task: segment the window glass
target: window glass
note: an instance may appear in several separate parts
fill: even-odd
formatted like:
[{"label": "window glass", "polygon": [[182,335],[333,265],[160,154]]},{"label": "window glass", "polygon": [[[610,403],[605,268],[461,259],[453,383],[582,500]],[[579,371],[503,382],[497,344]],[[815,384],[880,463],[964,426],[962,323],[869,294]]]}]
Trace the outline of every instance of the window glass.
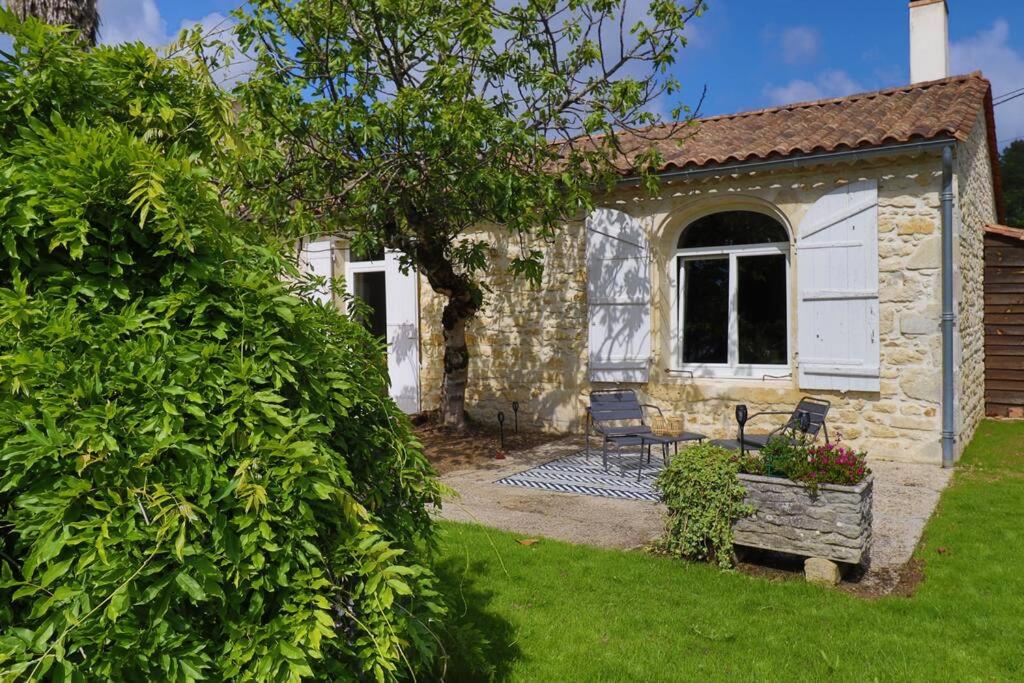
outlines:
[{"label": "window glass", "polygon": [[363,323],[371,333],[378,337],[385,337],[387,332],[386,293],[386,276],[384,271],[373,271],[369,272],[356,272],[353,277],[353,293],[370,307],[371,313]]},{"label": "window glass", "polygon": [[737,257],[737,298],[739,363],[783,365],[787,362],[787,336],[786,257],[782,255]]},{"label": "window glass", "polygon": [[[733,211],[709,215],[696,221],[684,230],[677,243],[680,250],[679,267],[682,362],[688,364],[729,366],[786,366],[789,360],[787,280],[789,276],[788,235],[782,224],[768,215],[747,211]],[[702,249],[700,254],[686,253],[686,249]]]},{"label": "window glass", "polygon": [[788,236],[782,225],[775,219],[765,214],[748,211],[732,211],[713,214],[699,219],[687,227],[682,233],[678,242],[678,249],[788,242]]},{"label": "window glass", "polygon": [[684,341],[683,345],[684,361],[690,363],[728,363],[729,277],[729,260],[726,258],[683,260],[684,306]]}]

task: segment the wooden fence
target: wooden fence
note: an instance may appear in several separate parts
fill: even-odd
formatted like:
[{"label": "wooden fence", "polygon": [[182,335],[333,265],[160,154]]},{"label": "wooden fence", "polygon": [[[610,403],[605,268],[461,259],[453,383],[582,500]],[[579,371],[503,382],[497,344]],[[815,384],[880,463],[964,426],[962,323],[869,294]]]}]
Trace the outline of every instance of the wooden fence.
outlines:
[{"label": "wooden fence", "polygon": [[985,261],[984,286],[985,308],[985,388],[986,414],[990,416],[1024,418],[1024,230],[1002,226],[988,226],[985,235]]}]

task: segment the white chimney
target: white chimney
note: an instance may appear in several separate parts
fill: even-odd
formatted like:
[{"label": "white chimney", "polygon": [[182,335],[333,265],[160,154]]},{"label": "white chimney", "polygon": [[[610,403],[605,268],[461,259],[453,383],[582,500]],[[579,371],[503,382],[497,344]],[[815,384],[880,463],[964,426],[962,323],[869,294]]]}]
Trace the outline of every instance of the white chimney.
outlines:
[{"label": "white chimney", "polygon": [[912,0],[909,4],[910,12],[910,75],[911,83],[916,83],[946,78],[949,73],[948,9],[946,0]]}]

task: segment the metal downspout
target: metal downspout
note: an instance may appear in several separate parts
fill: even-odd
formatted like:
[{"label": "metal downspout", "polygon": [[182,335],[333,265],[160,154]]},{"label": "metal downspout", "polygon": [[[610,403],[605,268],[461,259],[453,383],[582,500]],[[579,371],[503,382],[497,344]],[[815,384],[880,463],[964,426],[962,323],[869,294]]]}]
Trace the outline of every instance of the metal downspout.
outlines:
[{"label": "metal downspout", "polygon": [[942,342],[942,463],[945,468],[953,467],[955,459],[955,427],[954,348],[954,260],[953,209],[953,145],[949,144],[942,149],[941,233],[942,263],[942,307],[941,320]]}]

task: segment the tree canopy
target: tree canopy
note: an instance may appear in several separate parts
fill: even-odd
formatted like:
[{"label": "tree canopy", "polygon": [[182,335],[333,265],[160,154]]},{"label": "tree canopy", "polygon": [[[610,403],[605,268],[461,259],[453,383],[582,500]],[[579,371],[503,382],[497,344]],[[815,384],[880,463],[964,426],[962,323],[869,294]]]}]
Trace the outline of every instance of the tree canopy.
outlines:
[{"label": "tree canopy", "polygon": [[382,247],[400,252],[406,265],[417,269],[446,301],[441,322],[445,337],[443,415],[448,424],[461,426],[468,365],[465,325],[481,308],[485,294],[481,276],[491,264],[487,239],[471,232],[480,225],[498,226],[520,240],[521,248],[509,256],[512,272],[538,281],[543,267],[543,241],[552,239],[565,221],[577,219],[592,205],[594,194],[625,173],[644,175],[659,156],[652,146],[623,150],[622,132],[632,132],[635,139],[673,135],[676,126],[660,126],[654,102],[679,90],[670,68],[684,40],[686,23],[705,9],[703,2],[607,0],[519,0],[514,2],[425,0],[257,0],[240,16],[239,41],[256,66],[248,81],[238,89],[243,121],[254,151],[238,170],[242,214],[278,217],[269,229],[290,238],[336,233],[367,253]]},{"label": "tree canopy", "polygon": [[1024,227],[1024,139],[1013,142],[1003,150],[1000,158],[1001,164],[1001,169],[1007,224],[1016,227]]}]

